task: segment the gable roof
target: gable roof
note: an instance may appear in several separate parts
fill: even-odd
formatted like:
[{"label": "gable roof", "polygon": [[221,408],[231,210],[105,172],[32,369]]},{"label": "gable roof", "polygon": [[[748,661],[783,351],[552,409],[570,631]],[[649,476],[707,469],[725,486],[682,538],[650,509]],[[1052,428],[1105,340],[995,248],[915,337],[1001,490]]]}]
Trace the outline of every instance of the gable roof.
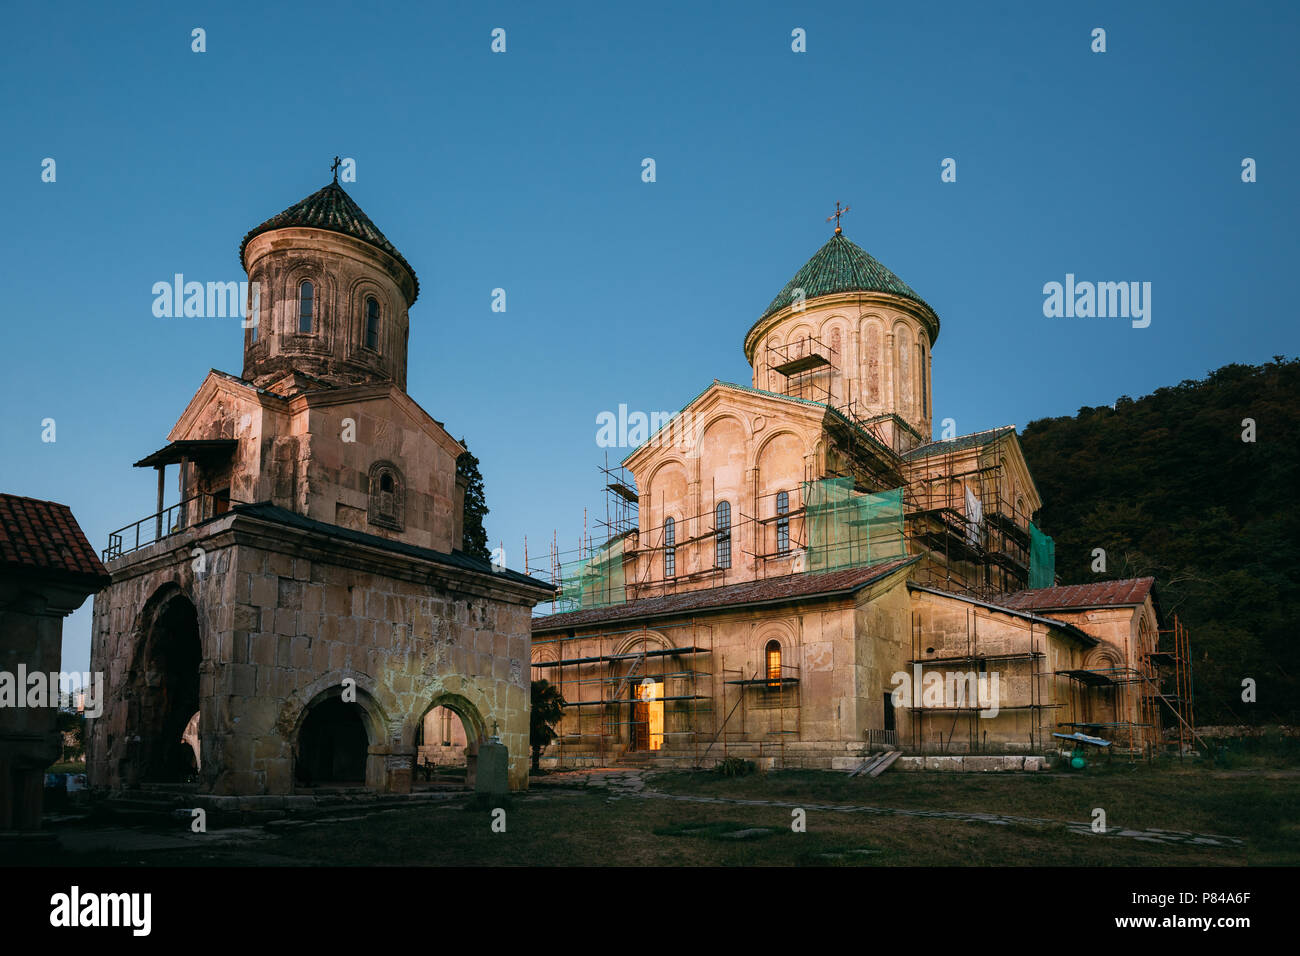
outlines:
[{"label": "gable roof", "polygon": [[909,591],[918,591],[956,600],[998,612],[1056,628],[1074,637],[1090,647],[1098,645],[1100,640],[1073,624],[1034,614],[1024,609],[1017,609],[1006,606],[1001,600],[996,604],[980,600],[969,595],[937,589],[911,581],[907,584]]},{"label": "gable roof", "polygon": [[835,407],[824,402],[787,395],[740,384],[715,380],[694,397],[643,443],[630,451],[621,464],[627,466],[631,459],[643,450],[654,446],[658,435],[663,432],[671,432],[675,422],[689,409],[709,392],[716,388],[752,395],[762,399],[768,399],[797,405],[809,408],[824,416],[829,416],[856,430],[862,438],[890,455],[896,455],[891,448]]},{"label": "gable roof", "polygon": [[1154,577],[1135,578],[1022,590],[999,599],[999,603],[1011,608],[1043,610],[1059,610],[1130,606],[1141,605],[1152,592],[1155,581]]},{"label": "gable roof", "polygon": [[939,455],[972,447],[979,447],[994,442],[1008,433],[1015,433],[1016,425],[1007,425],[953,438],[929,442],[912,449],[902,455],[905,461]]},{"label": "gable roof", "polygon": [[7,572],[24,571],[77,580],[87,584],[108,584],[111,578],[89,543],[68,506],[58,503],[0,493],[0,568]]},{"label": "gable roof", "polygon": [[616,621],[629,622],[707,611],[720,611],[765,604],[782,603],[794,600],[849,595],[911,564],[919,557],[908,557],[869,566],[814,573],[795,573],[784,576],[646,598],[626,603],[533,618],[533,632],[537,634]]},{"label": "gable roof", "polygon": [[308,227],[344,234],[373,246],[391,255],[409,272],[415,284],[415,298],[419,298],[419,284],[414,269],[337,182],[334,181],[267,220],[246,234],[239,247],[240,262],[243,266],[245,246],[256,236],[277,229],[292,227]]},{"label": "gable roof", "polygon": [[939,320],[931,307],[913,290],[880,262],[837,230],[780,291],[760,317],[759,322],[793,303],[796,289],[802,289],[804,301],[822,296],[850,292],[875,292],[891,294],[908,299],[922,307],[932,342],[938,337]]}]

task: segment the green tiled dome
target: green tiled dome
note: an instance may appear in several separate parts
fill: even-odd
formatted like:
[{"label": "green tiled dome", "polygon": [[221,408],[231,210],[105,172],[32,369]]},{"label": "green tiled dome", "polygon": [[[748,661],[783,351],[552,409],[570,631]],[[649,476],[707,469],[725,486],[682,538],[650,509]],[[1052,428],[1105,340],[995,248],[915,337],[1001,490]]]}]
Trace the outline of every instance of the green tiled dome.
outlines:
[{"label": "green tiled dome", "polygon": [[241,266],[247,244],[256,236],[277,229],[291,227],[307,227],[336,232],[353,237],[384,251],[396,259],[410,274],[415,282],[415,294],[418,298],[418,279],[413,268],[336,181],[331,183],[253,229],[242,240],[239,250]]},{"label": "green tiled dome", "polygon": [[931,327],[931,341],[937,338],[939,324],[937,315],[919,295],[871,255],[848,239],[840,232],[836,232],[791,279],[772,301],[760,318],[760,322],[791,304],[796,290],[802,288],[806,302],[830,294],[858,292],[875,292],[892,294],[911,300],[922,307],[922,313]]}]

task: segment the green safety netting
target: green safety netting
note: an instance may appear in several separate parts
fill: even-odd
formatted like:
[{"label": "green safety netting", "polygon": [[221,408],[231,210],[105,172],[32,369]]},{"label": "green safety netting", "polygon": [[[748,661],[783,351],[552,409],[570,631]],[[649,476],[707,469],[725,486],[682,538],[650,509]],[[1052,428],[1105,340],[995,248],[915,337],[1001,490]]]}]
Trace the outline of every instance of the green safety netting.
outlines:
[{"label": "green safety netting", "polygon": [[1053,538],[1045,534],[1031,522],[1029,526],[1031,540],[1030,553],[1030,565],[1028,583],[1029,589],[1051,587],[1055,585],[1055,546]]},{"label": "green safety netting", "polygon": [[903,531],[903,504],[901,488],[876,494],[864,494],[853,491],[853,478],[836,478],[802,483],[802,491],[806,514],[808,571],[824,571],[873,564],[905,557],[907,552]]},{"label": "green safety netting", "polygon": [[594,550],[589,557],[561,565],[560,592],[556,599],[557,610],[572,611],[626,602],[624,562],[625,537],[620,537]]}]

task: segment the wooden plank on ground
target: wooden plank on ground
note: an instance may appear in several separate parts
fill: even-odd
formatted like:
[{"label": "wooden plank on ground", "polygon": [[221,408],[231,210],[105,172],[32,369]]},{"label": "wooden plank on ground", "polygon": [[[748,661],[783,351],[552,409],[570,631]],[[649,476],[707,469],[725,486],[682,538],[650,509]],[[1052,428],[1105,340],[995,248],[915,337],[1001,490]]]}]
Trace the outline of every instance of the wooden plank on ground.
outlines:
[{"label": "wooden plank on ground", "polygon": [[901,751],[891,751],[869,771],[869,776],[873,778],[877,777],[891,766],[901,755]]},{"label": "wooden plank on ground", "polygon": [[886,755],[882,752],[868,755],[864,762],[849,774],[850,777],[855,777],[863,773],[868,771]]}]

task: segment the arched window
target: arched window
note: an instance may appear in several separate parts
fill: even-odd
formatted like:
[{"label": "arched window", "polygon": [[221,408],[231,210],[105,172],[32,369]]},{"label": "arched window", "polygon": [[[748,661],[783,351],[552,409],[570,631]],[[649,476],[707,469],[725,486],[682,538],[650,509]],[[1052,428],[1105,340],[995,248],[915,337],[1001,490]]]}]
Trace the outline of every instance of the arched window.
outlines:
[{"label": "arched window", "polygon": [[372,296],[365,299],[365,347],[377,351],[379,346],[379,306],[377,300]]},{"label": "arched window", "polygon": [[250,344],[255,344],[258,340],[260,320],[260,280],[255,279],[251,284],[250,288],[245,320],[250,330]]},{"label": "arched window", "polygon": [[299,293],[299,316],[298,329],[299,333],[309,334],[313,331],[314,313],[314,284],[310,281],[303,281],[300,286]]},{"label": "arched window", "polygon": [[788,492],[783,491],[778,494],[776,502],[776,512],[778,516],[777,525],[777,553],[784,556],[790,552],[789,526],[789,497]]},{"label": "arched window", "polygon": [[765,664],[766,676],[769,682],[769,687],[779,687],[782,675],[781,648],[779,641],[773,639],[768,642],[765,649]]},{"label": "arched window", "polygon": [[372,465],[369,475],[369,523],[401,532],[404,527],[404,480],[400,471],[391,462],[381,461]]},{"label": "arched window", "polygon": [[665,578],[675,577],[675,518],[669,517],[665,520],[664,533],[665,550],[664,555],[664,572]]},{"label": "arched window", "polygon": [[729,502],[723,501],[717,504],[715,511],[715,527],[716,533],[715,556],[715,567],[723,569],[731,568],[731,511]]}]

